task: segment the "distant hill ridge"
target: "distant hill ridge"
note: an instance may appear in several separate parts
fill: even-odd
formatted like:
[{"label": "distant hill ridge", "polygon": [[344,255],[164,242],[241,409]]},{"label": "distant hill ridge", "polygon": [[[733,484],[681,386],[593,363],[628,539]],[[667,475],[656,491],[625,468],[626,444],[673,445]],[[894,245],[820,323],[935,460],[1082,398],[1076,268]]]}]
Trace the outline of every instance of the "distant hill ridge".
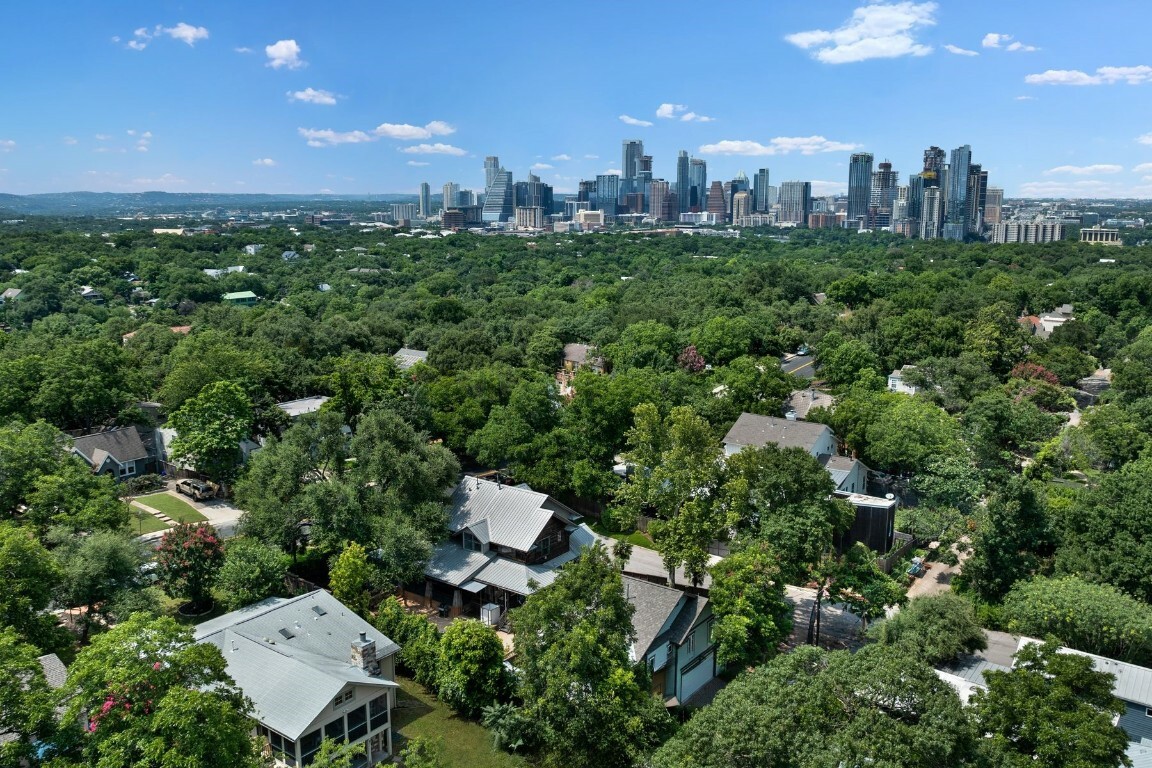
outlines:
[{"label": "distant hill ridge", "polygon": [[7,215],[53,215],[132,214],[137,212],[184,211],[212,208],[241,209],[268,209],[276,205],[296,207],[347,202],[365,203],[378,202],[382,205],[394,202],[415,202],[418,196],[411,194],[345,195],[247,194],[145,192],[130,193],[73,192],[20,195],[0,193],[0,211]]}]

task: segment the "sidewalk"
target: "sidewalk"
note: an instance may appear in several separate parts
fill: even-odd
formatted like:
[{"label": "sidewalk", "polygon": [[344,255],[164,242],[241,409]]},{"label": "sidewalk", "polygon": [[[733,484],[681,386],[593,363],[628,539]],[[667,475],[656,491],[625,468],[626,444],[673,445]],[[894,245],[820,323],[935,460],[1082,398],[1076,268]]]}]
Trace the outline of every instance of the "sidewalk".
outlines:
[{"label": "sidewalk", "polygon": [[[169,486],[163,492],[189,505],[201,513],[223,538],[229,538],[235,535],[238,523],[243,511],[224,500],[216,499],[205,501],[197,501],[177,493]],[[169,525],[175,525],[177,522],[158,510],[141,502],[137,498],[133,498],[131,503]],[[156,542],[164,535],[164,531],[156,531],[139,537],[143,542]]]}]

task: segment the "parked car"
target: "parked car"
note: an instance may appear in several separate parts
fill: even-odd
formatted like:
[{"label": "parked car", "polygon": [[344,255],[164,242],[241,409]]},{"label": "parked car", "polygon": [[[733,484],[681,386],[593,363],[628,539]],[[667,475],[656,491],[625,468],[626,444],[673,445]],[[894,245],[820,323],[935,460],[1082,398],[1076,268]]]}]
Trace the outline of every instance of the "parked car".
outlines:
[{"label": "parked car", "polygon": [[181,479],[176,481],[175,488],[177,492],[186,495],[195,500],[203,500],[211,498],[214,494],[210,486],[202,482],[190,479]]}]

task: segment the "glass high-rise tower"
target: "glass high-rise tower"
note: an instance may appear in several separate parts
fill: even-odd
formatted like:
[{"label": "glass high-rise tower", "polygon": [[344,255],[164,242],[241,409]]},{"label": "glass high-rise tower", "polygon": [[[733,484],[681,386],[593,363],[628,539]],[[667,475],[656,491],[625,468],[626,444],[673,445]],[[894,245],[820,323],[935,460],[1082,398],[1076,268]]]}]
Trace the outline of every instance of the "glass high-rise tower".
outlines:
[{"label": "glass high-rise tower", "polygon": [[770,180],[769,169],[765,168],[761,168],[756,173],[753,180],[753,210],[756,212],[767,212],[770,208],[772,203],[768,200],[768,189],[770,185]]},{"label": "glass high-rise tower", "polygon": [[489,185],[482,211],[482,221],[487,222],[505,222],[510,220],[514,213],[514,188],[511,171],[500,169],[495,172],[492,183]]},{"label": "glass high-rise tower", "polygon": [[951,151],[945,196],[945,211],[942,235],[945,240],[963,240],[968,231],[969,218],[968,199],[968,179],[971,162],[971,145],[963,145]]},{"label": "glass high-rise tower", "polygon": [[689,211],[690,191],[690,181],[689,177],[690,161],[687,151],[681,150],[678,155],[677,162],[676,185],[676,192],[678,200],[678,211],[681,213]]},{"label": "glass high-rise tower", "polygon": [[849,179],[846,226],[850,228],[866,226],[872,186],[873,164],[874,156],[870,153],[855,153],[850,157]]}]

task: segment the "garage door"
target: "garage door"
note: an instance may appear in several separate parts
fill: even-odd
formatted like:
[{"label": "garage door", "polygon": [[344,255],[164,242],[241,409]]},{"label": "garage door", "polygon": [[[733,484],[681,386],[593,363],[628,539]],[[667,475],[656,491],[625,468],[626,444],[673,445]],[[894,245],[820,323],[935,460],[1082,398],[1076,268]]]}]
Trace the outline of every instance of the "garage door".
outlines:
[{"label": "garage door", "polygon": [[682,670],[679,697],[681,703],[686,701],[707,682],[712,679],[715,661],[715,648],[709,648]]}]

